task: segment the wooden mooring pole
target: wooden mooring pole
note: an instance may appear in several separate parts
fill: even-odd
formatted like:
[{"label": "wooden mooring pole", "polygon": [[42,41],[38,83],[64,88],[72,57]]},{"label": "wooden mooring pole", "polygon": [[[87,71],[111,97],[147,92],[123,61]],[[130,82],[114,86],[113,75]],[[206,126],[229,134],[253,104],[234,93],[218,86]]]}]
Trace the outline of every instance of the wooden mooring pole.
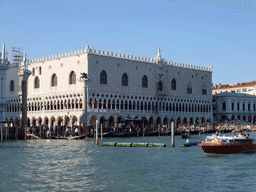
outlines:
[{"label": "wooden mooring pole", "polygon": [[98,145],[99,144],[98,139],[98,121],[96,121],[96,145]]},{"label": "wooden mooring pole", "polygon": [[6,126],[5,128],[5,132],[6,132],[5,136],[5,140],[7,140],[8,134],[8,130]]},{"label": "wooden mooring pole", "polygon": [[172,147],[174,147],[174,122],[171,122],[171,131],[172,143]]},{"label": "wooden mooring pole", "polygon": [[18,140],[18,125],[16,123],[15,128],[15,139]]},{"label": "wooden mooring pole", "polygon": [[3,142],[3,125],[1,123],[1,142]]},{"label": "wooden mooring pole", "polygon": [[85,129],[86,139],[88,139],[88,128],[90,127],[86,126]]},{"label": "wooden mooring pole", "polygon": [[145,137],[145,130],[144,123],[142,124],[143,132],[143,137]]},{"label": "wooden mooring pole", "polygon": [[101,123],[101,140],[103,140],[103,123]]}]

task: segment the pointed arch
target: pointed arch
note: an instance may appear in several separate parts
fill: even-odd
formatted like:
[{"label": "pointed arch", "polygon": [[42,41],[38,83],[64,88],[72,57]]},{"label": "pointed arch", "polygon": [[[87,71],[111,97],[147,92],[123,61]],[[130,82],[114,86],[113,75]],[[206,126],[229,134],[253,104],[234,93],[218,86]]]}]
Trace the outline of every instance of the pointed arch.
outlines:
[{"label": "pointed arch", "polygon": [[74,71],[71,71],[71,72],[69,76],[69,84],[76,84],[76,75]]},{"label": "pointed arch", "polygon": [[207,95],[207,90],[206,85],[203,85],[202,88],[202,95]]},{"label": "pointed arch", "polygon": [[15,87],[14,86],[14,81],[12,79],[10,82],[10,92],[14,91]]},{"label": "pointed arch", "polygon": [[142,87],[143,87],[147,88],[148,86],[148,79],[146,75],[145,74],[142,78]]},{"label": "pointed arch", "polygon": [[128,86],[128,76],[125,72],[122,76],[122,86]]},{"label": "pointed arch", "polygon": [[163,85],[162,81],[159,81],[157,85],[157,91],[163,91]]},{"label": "pointed arch", "polygon": [[40,88],[40,81],[38,77],[39,76],[36,76],[34,82],[34,86],[35,90],[36,88]]},{"label": "pointed arch", "polygon": [[176,80],[173,78],[171,82],[171,90],[176,90],[177,86],[176,88]]},{"label": "pointed arch", "polygon": [[52,87],[57,86],[57,75],[54,73],[52,76],[51,81],[51,85]]},{"label": "pointed arch", "polygon": [[192,94],[192,86],[190,82],[187,87],[187,94]]},{"label": "pointed arch", "polygon": [[103,70],[100,74],[100,84],[107,84],[107,74],[105,70]]}]

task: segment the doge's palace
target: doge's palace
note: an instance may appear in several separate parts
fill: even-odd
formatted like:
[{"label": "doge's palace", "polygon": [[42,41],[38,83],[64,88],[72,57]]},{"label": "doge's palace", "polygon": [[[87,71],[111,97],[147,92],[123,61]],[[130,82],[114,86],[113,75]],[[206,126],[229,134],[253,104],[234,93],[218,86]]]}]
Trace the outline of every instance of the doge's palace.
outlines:
[{"label": "doge's palace", "polygon": [[[80,79],[80,73],[87,73],[89,78],[88,87],[88,118],[88,124],[95,125],[96,119],[100,122],[104,122],[104,126],[114,126],[123,119],[128,117],[135,118],[143,118],[148,126],[157,125],[164,125],[170,123],[170,117],[174,117],[176,124],[187,124],[212,122],[212,97],[211,93],[212,81],[212,74],[211,67],[209,68],[167,61],[161,57],[160,48],[156,57],[152,58],[148,58],[92,49],[87,45],[85,49],[30,60],[27,67],[32,73],[28,80],[28,94],[27,98],[28,118],[28,126],[37,126],[41,124],[49,126],[64,126],[83,125],[83,110],[84,92],[83,83]],[[17,66],[14,66],[7,70],[7,77],[6,81],[7,93],[7,121],[18,123],[21,117],[21,92]]]},{"label": "doge's palace", "polygon": [[5,57],[6,53],[5,52],[5,43],[3,43],[2,52],[1,51],[0,68],[0,122],[4,122],[5,120],[5,116],[6,116],[5,112],[6,106],[6,72],[8,68],[7,61]]}]

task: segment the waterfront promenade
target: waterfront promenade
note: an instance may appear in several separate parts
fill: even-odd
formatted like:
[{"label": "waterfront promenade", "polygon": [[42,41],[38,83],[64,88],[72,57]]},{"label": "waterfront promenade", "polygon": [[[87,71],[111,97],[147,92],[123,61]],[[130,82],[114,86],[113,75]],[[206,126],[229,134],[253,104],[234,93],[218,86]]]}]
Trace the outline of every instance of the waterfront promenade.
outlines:
[{"label": "waterfront promenade", "polygon": [[[95,129],[91,128],[85,129],[80,127],[76,127],[72,129],[68,127],[54,127],[50,128],[42,126],[32,128],[27,128],[25,132],[22,130],[18,131],[18,127],[5,127],[0,129],[0,135],[1,141],[5,141],[15,139],[59,139],[63,139],[67,138],[71,135],[79,135],[81,139],[89,137],[95,137]],[[133,129],[123,128],[118,129],[114,128],[108,128],[98,129],[99,137],[116,137],[133,137],[156,136],[164,136],[171,135],[171,127],[169,126],[162,127],[145,127],[144,128],[134,127]],[[175,135],[181,135],[181,133],[187,130],[191,130],[191,134],[202,134],[213,133],[217,131],[221,133],[234,132],[252,132],[256,130],[256,125],[248,124],[229,124],[223,123],[221,124],[210,125],[202,126],[193,126],[195,125],[187,126],[182,125],[178,126],[175,126]],[[77,128],[77,132],[75,131]]]}]

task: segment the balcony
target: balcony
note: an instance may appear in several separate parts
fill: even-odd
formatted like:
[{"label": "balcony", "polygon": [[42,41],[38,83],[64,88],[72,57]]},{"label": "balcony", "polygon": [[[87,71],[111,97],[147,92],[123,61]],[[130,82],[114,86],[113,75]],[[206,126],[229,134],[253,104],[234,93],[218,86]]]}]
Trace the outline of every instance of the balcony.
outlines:
[{"label": "balcony", "polygon": [[157,95],[160,96],[166,96],[166,92],[164,91],[157,91]]}]

